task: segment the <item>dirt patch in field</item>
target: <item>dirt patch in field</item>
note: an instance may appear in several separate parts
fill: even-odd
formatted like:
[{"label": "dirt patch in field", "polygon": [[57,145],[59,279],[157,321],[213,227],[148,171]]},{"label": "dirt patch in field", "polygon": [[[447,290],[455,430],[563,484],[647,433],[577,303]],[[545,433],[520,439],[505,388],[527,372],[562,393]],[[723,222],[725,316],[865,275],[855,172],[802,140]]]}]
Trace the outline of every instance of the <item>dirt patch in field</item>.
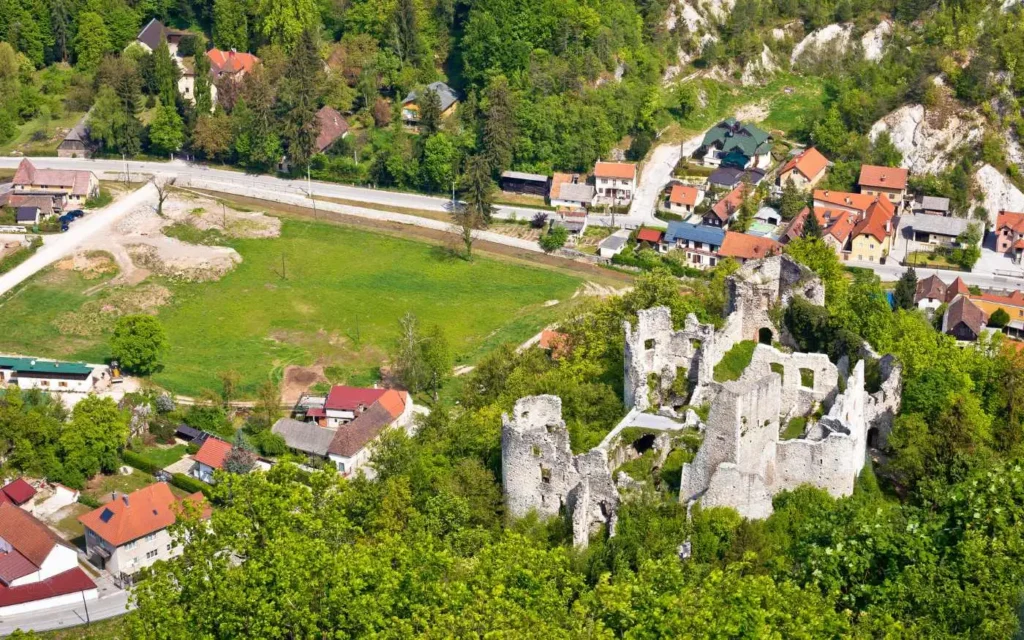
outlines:
[{"label": "dirt patch in field", "polygon": [[535,229],[527,225],[511,223],[496,223],[490,226],[488,230],[504,235],[522,239],[535,241],[539,239],[542,233],[542,229]]},{"label": "dirt patch in field", "polygon": [[285,367],[283,373],[283,379],[281,385],[281,400],[283,405],[294,405],[302,394],[319,382],[329,382],[324,374],[324,367],[320,365],[305,367],[292,365]]},{"label": "dirt patch in field", "polygon": [[110,254],[100,251],[91,251],[89,252],[79,252],[70,257],[62,259],[54,265],[57,270],[66,271],[75,271],[81,273],[85,279],[90,280],[118,272],[118,268]]},{"label": "dirt patch in field", "polygon": [[750,104],[740,107],[735,114],[735,118],[740,121],[749,122],[763,122],[770,114],[767,104],[763,103]]},{"label": "dirt patch in field", "polygon": [[201,230],[216,230],[230,238],[267,238],[280,236],[281,223],[279,219],[267,216],[262,212],[239,211],[211,198],[183,191],[177,191],[164,204],[164,215],[172,221],[190,224]]},{"label": "dirt patch in field", "polygon": [[207,282],[219,279],[241,261],[241,257],[235,250],[228,247],[193,245],[163,235],[141,239],[140,243],[127,245],[127,250],[133,262],[153,273],[176,280],[188,282]]},{"label": "dirt patch in field", "polygon": [[155,284],[133,287],[115,287],[109,290],[101,297],[87,301],[76,311],[64,313],[54,320],[53,324],[63,336],[96,336],[110,330],[117,318],[131,314],[155,314],[160,307],[167,304],[172,298],[171,292],[165,287]]}]

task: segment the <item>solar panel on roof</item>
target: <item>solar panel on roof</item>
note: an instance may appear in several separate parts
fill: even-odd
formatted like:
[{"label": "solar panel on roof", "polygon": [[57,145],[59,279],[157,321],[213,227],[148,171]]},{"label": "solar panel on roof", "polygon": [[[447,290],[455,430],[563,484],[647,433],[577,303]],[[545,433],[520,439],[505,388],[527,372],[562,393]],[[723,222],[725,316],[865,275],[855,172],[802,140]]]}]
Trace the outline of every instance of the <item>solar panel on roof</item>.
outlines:
[{"label": "solar panel on roof", "polygon": [[114,512],[112,512],[109,508],[105,508],[100,517],[101,521],[105,523],[109,522],[110,519],[114,516]]}]

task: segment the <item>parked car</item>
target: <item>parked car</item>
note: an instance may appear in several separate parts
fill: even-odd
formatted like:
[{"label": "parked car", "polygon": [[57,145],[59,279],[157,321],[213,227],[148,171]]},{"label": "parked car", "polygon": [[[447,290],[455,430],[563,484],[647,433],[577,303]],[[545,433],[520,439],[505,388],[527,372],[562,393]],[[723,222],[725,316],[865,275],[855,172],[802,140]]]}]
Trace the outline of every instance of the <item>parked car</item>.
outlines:
[{"label": "parked car", "polygon": [[70,216],[72,220],[80,218],[84,216],[85,212],[80,209],[76,209],[78,210],[73,210],[64,215]]}]

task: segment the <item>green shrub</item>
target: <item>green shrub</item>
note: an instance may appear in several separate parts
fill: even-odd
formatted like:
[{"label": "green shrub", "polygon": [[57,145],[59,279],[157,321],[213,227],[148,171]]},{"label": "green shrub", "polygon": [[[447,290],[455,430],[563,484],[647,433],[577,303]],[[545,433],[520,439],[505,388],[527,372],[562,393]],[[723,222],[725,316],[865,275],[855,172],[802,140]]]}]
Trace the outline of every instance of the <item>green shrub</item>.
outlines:
[{"label": "green shrub", "polygon": [[201,492],[208,497],[211,487],[204,482],[181,473],[176,473],[172,475],[170,483],[174,486],[189,493]]},{"label": "green shrub", "polygon": [[84,505],[93,509],[100,507],[102,503],[96,499],[83,493],[80,493],[78,500],[79,503]]},{"label": "green shrub", "polygon": [[122,460],[128,465],[147,473],[154,475],[161,470],[159,467],[141,455],[133,451],[125,450],[122,454]]},{"label": "green shrub", "polygon": [[36,236],[31,242],[29,246],[21,248],[0,260],[0,274],[8,272],[24,262],[35,253],[42,244],[42,237]]},{"label": "green shrub", "polygon": [[1001,328],[1006,326],[1010,320],[1009,314],[1003,308],[999,308],[994,312],[992,313],[989,319],[989,325],[996,328]]}]

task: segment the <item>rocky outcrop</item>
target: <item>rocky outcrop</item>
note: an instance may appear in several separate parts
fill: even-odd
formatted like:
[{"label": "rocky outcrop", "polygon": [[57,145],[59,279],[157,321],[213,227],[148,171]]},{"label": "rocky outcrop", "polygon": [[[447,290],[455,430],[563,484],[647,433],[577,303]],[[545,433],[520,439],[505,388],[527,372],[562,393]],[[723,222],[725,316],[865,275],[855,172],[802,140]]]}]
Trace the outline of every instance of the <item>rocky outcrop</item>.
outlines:
[{"label": "rocky outcrop", "polygon": [[1024,194],[1003,174],[993,166],[985,164],[975,173],[975,180],[979,191],[982,195],[981,201],[974,204],[984,207],[988,214],[988,220],[994,226],[1000,210],[1017,211],[1024,211]]},{"label": "rocky outcrop", "polygon": [[793,49],[790,62],[794,65],[802,58],[806,56],[825,54],[832,51],[839,52],[846,50],[849,44],[853,28],[853,24],[846,23],[842,24],[832,24],[813,31],[800,41]]},{"label": "rocky outcrop", "polygon": [[980,117],[969,111],[952,105],[950,100],[945,100],[941,109],[927,110],[921,104],[905,105],[873,124],[869,134],[874,141],[882,131],[887,131],[893,143],[903,155],[902,166],[917,174],[941,172],[948,167],[956,150],[963,145],[975,142],[981,138]]},{"label": "rocky outcrop", "polygon": [[762,53],[756,58],[749,60],[745,66],[741,78],[741,85],[746,86],[757,85],[766,82],[778,69],[775,57],[766,45],[762,45]]},{"label": "rocky outcrop", "polygon": [[892,29],[893,23],[888,20],[883,20],[873,29],[869,31],[861,38],[861,42],[865,59],[871,61],[876,61],[881,59],[884,54],[884,48]]}]

